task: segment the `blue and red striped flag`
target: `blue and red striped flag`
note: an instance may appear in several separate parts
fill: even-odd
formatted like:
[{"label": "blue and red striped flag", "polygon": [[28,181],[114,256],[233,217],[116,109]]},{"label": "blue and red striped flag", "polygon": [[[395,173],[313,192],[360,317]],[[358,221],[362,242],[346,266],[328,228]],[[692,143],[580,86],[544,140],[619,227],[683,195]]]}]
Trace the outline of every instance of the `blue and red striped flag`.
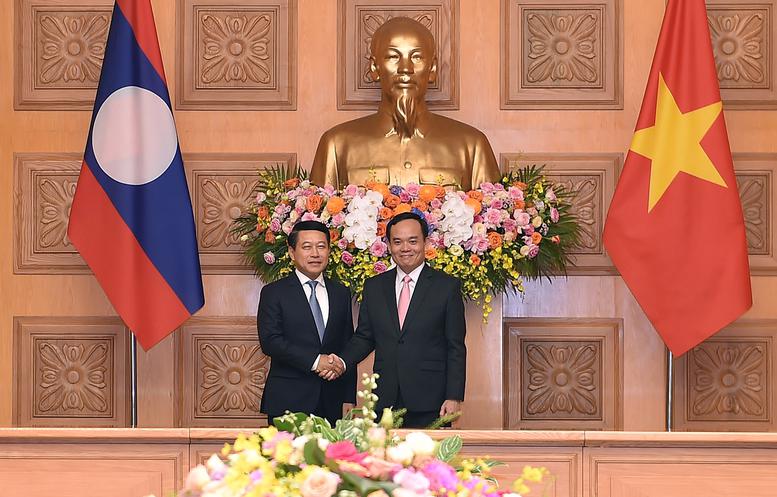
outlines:
[{"label": "blue and red striped flag", "polygon": [[148,349],[164,338],[205,304],[192,209],[163,67],[150,0],[116,0],[82,166],[69,221],[68,236],[92,270],[117,312],[135,335],[143,348]]}]

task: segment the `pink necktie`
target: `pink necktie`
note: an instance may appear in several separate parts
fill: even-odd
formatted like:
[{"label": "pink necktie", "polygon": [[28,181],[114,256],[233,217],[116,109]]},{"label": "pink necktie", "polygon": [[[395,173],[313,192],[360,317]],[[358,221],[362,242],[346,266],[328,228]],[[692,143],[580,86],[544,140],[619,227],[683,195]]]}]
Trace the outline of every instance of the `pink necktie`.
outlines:
[{"label": "pink necktie", "polygon": [[403,284],[399,297],[398,306],[398,312],[400,328],[401,329],[403,325],[409,306],[410,300],[410,289],[409,284],[412,280],[410,276],[406,275],[402,280]]}]

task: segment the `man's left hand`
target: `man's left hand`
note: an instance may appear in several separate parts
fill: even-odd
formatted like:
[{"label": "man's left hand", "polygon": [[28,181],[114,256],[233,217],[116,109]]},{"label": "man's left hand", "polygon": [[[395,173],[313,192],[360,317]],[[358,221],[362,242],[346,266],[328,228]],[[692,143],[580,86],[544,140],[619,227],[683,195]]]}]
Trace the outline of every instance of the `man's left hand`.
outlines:
[{"label": "man's left hand", "polygon": [[443,401],[445,402],[442,405],[439,413],[440,417],[455,413],[461,410],[461,402],[456,400],[449,400],[451,399]]}]

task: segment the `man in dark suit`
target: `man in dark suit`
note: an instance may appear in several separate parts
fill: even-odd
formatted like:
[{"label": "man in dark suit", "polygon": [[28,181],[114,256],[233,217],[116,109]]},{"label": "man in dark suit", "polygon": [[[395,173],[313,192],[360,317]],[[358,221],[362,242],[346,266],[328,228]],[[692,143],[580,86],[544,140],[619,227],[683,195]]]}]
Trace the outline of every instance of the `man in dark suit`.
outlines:
[{"label": "man in dark suit", "polygon": [[375,349],[374,371],[380,375],[376,392],[379,398],[377,408],[379,413],[384,407],[407,408],[403,426],[410,428],[423,428],[432,423],[437,417],[458,411],[464,398],[466,361],[464,304],[462,298],[460,280],[425,264],[425,241],[428,230],[425,220],[414,213],[402,213],[394,217],[387,226],[390,253],[397,267],[365,281],[356,333],[340,355],[345,363],[347,372],[355,370],[358,363]]},{"label": "man in dark suit", "polygon": [[[259,338],[262,349],[272,360],[262,399],[261,411],[267,414],[270,423],[286,411],[311,413],[328,419],[332,424],[343,415],[344,403],[347,409],[355,403],[356,385],[356,368],[341,376],[342,365],[327,354],[341,351],[353,334],[351,298],[349,290],[345,286],[322,276],[330,255],[330,234],[325,225],[315,220],[296,223],[288,237],[288,252],[296,268],[292,274],[263,288],[260,297],[258,313]],[[327,381],[318,375],[331,370],[330,376],[337,379]]]}]

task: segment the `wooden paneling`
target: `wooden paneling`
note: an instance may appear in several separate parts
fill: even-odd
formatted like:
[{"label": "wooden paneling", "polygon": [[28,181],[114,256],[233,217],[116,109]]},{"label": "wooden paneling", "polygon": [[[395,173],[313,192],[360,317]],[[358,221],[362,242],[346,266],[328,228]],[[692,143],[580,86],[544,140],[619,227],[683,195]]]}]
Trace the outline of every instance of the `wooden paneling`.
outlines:
[{"label": "wooden paneling", "polygon": [[777,58],[774,43],[777,32],[777,24],[774,17],[777,4],[774,0],[765,0],[754,2],[747,0],[707,0],[707,15],[723,101],[725,109],[752,109],[777,108],[777,91],[775,87],[775,62]]},{"label": "wooden paneling", "polygon": [[601,2],[592,2],[585,0],[569,0],[561,4],[553,4],[540,0],[502,0],[502,71],[501,109],[623,109],[623,58],[622,50],[623,0],[608,0]]},{"label": "wooden paneling", "polygon": [[675,395],[674,423],[677,430],[700,431],[776,431],[774,387],[775,341],[777,337],[777,320],[763,321],[743,321],[733,324],[696,347],[675,361],[674,391]]},{"label": "wooden paneling", "polygon": [[437,45],[438,69],[438,79],[430,86],[426,97],[433,109],[456,109],[460,106],[458,89],[459,81],[459,0],[338,0],[338,49],[340,61],[338,65],[338,109],[375,109],[380,100],[380,85],[369,76],[369,51],[373,33],[387,20],[396,17],[410,17],[427,26],[433,34]]},{"label": "wooden paneling", "polygon": [[15,53],[16,75],[14,89],[14,104],[16,109],[33,110],[68,110],[91,109],[102,65],[113,2],[106,0],[82,0],[65,3],[55,0],[16,0]]},{"label": "wooden paneling", "polygon": [[271,359],[262,352],[258,339],[255,317],[213,317],[191,319],[182,327],[180,335],[180,361],[178,369],[182,373],[179,398],[182,405],[182,427],[208,427],[237,426],[256,427],[266,422],[266,415],[258,413]]},{"label": "wooden paneling", "polygon": [[15,319],[14,353],[15,423],[20,426],[68,426],[121,427],[129,425],[130,398],[129,355],[129,332],[119,319],[113,318],[20,317]]},{"label": "wooden paneling", "polygon": [[567,193],[571,193],[572,213],[577,217],[580,228],[580,239],[577,247],[572,250],[574,264],[567,269],[570,274],[614,274],[616,270],[605,252],[602,236],[606,214],[615,189],[616,180],[621,166],[622,156],[618,154],[573,154],[507,153],[500,156],[502,170],[512,170],[532,165],[544,166],[547,178],[562,185]]},{"label": "wooden paneling", "polygon": [[243,259],[243,245],[237,236],[231,232],[232,222],[247,211],[247,207],[256,194],[256,187],[258,183],[258,171],[273,166],[296,166],[296,154],[267,154],[188,154],[184,158],[196,222],[198,246],[202,268],[205,274],[253,274],[254,270]]},{"label": "wooden paneling", "polygon": [[251,0],[247,1],[221,0],[178,0],[177,22],[178,84],[178,109],[221,109],[244,110],[259,109],[296,110],[297,0]]},{"label": "wooden paneling", "polygon": [[505,394],[505,429],[619,429],[622,425],[622,323],[616,320],[535,319],[527,318],[505,320],[503,340],[505,368],[504,390]]},{"label": "wooden paneling", "polygon": [[777,229],[774,216],[775,210],[774,179],[777,175],[777,154],[753,154],[739,153],[733,155],[735,167],[737,183],[743,211],[748,247],[751,274],[758,275],[777,275]]}]

